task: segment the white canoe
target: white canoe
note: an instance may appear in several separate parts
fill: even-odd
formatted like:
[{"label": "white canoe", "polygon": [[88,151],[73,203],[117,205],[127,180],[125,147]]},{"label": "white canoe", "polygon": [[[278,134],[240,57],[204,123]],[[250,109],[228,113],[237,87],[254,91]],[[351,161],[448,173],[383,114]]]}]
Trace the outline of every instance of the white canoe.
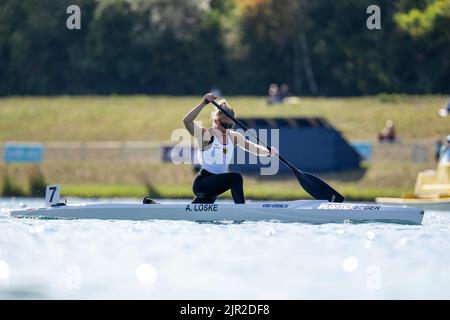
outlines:
[{"label": "white canoe", "polygon": [[96,219],[119,220],[176,220],[199,221],[268,221],[318,223],[365,222],[379,222],[413,224],[421,224],[424,214],[423,210],[415,208],[383,205],[371,203],[333,203],[317,200],[300,200],[296,201],[250,203],[248,204],[230,204],[226,203],[210,204],[144,204],[122,203],[104,203],[73,205],[12,211],[10,216],[21,217],[37,217],[71,219]]}]

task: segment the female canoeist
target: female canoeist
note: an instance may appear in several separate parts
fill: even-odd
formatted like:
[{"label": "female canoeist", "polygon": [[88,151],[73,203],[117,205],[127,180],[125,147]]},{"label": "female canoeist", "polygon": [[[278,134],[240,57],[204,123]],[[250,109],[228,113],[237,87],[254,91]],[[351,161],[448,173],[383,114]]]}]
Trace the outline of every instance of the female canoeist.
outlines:
[{"label": "female canoeist", "polygon": [[[243,149],[251,153],[262,156],[272,156],[277,154],[278,150],[272,146],[270,151],[263,146],[254,143],[248,140],[241,134],[232,130],[235,123],[218,109],[212,112],[213,127],[209,128],[200,127],[194,123],[194,121],[203,108],[210,102],[218,98],[214,94],[210,93],[204,96],[201,103],[193,109],[184,117],[183,121],[190,134],[196,138],[199,144],[198,155],[199,162],[202,166],[200,171],[196,176],[193,183],[193,190],[195,197],[191,203],[215,203],[217,196],[231,189],[232,196],[235,203],[240,204],[245,203],[243,187],[243,180],[241,174],[236,172],[228,172],[228,166],[233,158],[233,154],[234,146],[238,146]],[[217,103],[235,117],[234,109],[229,106],[225,100],[222,100]]]}]

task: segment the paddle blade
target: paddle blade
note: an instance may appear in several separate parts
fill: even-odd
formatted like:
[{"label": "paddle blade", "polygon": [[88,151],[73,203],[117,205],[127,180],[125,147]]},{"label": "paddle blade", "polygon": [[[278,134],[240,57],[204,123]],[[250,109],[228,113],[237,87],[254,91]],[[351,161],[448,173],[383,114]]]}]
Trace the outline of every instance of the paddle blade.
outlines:
[{"label": "paddle blade", "polygon": [[346,199],[330,186],[322,180],[309,173],[303,172],[295,168],[291,168],[297,179],[306,192],[310,194],[314,198],[318,200],[326,200],[332,202],[342,202]]}]

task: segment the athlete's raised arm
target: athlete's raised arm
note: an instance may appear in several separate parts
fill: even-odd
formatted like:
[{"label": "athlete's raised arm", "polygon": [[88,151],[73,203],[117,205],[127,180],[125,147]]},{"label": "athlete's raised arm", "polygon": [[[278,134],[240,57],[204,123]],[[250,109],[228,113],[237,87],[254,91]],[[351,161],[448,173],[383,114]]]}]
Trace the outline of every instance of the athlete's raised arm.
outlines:
[{"label": "athlete's raised arm", "polygon": [[[214,94],[208,92],[203,98],[200,104],[187,113],[183,119],[183,123],[190,134],[196,138],[200,145],[203,145],[203,136],[206,130],[205,128],[196,125],[194,121],[202,110],[206,105],[208,103],[213,100],[217,98]],[[200,135],[202,136],[195,136]]]}]

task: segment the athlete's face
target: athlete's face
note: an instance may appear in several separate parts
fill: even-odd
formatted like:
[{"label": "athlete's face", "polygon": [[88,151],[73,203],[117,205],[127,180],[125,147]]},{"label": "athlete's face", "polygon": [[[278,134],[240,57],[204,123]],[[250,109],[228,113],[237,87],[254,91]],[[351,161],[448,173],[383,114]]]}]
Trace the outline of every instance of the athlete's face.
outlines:
[{"label": "athlete's face", "polygon": [[216,119],[215,121],[217,128],[223,131],[227,130],[228,129],[232,129],[234,126],[234,122],[231,120],[225,117],[221,117],[223,118]]}]

